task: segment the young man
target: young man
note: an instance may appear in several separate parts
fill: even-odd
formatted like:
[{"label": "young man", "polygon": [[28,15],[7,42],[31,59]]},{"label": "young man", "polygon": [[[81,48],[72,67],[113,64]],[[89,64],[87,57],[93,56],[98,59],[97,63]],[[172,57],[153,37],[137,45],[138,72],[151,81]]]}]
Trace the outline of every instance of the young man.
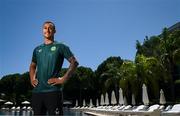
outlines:
[{"label": "young man", "polygon": [[[33,52],[32,61],[30,65],[30,77],[31,83],[34,88],[32,94],[32,105],[34,113],[34,115],[44,115],[48,113],[50,115],[55,115],[57,111],[58,111],[61,116],[63,114],[62,105],[62,90],[61,85],[66,82],[75,70],[78,65],[78,63],[76,59],[70,50],[69,47],[61,43],[54,41],[54,34],[56,33],[55,26],[52,22],[48,21],[43,24],[43,29],[44,43],[36,47]],[[60,71],[64,60],[64,58],[68,60],[70,64],[70,66],[64,76],[60,75]]]}]

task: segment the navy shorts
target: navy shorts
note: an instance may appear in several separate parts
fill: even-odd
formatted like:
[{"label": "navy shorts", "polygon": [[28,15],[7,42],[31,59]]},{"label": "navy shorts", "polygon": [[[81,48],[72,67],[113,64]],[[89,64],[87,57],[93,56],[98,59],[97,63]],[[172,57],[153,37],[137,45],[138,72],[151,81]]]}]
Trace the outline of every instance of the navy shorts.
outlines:
[{"label": "navy shorts", "polygon": [[62,100],[63,102],[63,96],[61,91],[57,91],[59,92],[52,92],[36,93],[32,93],[32,106],[34,113],[34,115],[47,115],[45,114],[52,115],[63,115],[63,105]]}]

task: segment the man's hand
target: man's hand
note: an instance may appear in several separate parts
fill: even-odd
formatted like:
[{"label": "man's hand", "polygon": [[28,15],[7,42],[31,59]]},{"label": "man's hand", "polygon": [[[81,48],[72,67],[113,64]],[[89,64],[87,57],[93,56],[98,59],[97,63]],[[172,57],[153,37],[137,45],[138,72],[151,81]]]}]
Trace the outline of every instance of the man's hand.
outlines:
[{"label": "man's hand", "polygon": [[33,79],[32,81],[31,79],[31,85],[34,87],[36,87],[38,83],[38,80],[37,79]]},{"label": "man's hand", "polygon": [[48,80],[48,84],[55,85],[59,84],[63,84],[65,82],[65,78],[64,80],[65,77],[60,77],[62,78],[51,78]]},{"label": "man's hand", "polygon": [[54,85],[58,84],[62,84],[66,82],[64,81],[66,81],[71,77],[75,70],[78,65],[79,64],[74,56],[70,57],[68,60],[70,63],[70,65],[67,71],[64,75],[63,77],[59,78],[51,78],[48,80],[48,84]]}]

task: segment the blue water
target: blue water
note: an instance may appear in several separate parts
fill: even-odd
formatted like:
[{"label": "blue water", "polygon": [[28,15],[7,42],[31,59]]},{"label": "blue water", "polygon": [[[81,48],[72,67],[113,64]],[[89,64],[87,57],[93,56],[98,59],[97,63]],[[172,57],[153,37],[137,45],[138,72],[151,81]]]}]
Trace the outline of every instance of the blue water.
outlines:
[{"label": "blue water", "polygon": [[[0,115],[3,116],[1,115],[6,115],[21,116],[32,116],[33,114],[33,112],[31,111],[22,110],[18,111],[12,110],[0,110]],[[63,112],[64,110],[64,116],[89,116],[81,112],[69,110],[68,108],[64,108]]]}]

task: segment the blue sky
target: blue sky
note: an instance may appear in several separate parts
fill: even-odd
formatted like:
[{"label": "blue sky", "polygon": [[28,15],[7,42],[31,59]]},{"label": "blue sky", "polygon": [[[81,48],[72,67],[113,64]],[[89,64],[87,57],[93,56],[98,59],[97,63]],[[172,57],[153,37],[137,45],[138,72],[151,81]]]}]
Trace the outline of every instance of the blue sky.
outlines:
[{"label": "blue sky", "polygon": [[[77,58],[81,66],[89,67],[96,70],[99,64],[100,64],[106,59],[111,56],[119,56],[124,59],[134,60],[136,49],[136,40],[143,42],[145,36],[159,35],[164,27],[168,27],[180,21],[180,0],[0,0],[0,78],[5,75],[16,73],[23,73],[29,70],[29,65],[31,61],[32,52],[35,47],[43,42],[42,32],[41,28],[44,21],[50,20],[55,23],[57,32],[55,36],[55,41],[63,42],[70,47]],[[66,61],[63,67],[68,67],[68,63]]]}]

